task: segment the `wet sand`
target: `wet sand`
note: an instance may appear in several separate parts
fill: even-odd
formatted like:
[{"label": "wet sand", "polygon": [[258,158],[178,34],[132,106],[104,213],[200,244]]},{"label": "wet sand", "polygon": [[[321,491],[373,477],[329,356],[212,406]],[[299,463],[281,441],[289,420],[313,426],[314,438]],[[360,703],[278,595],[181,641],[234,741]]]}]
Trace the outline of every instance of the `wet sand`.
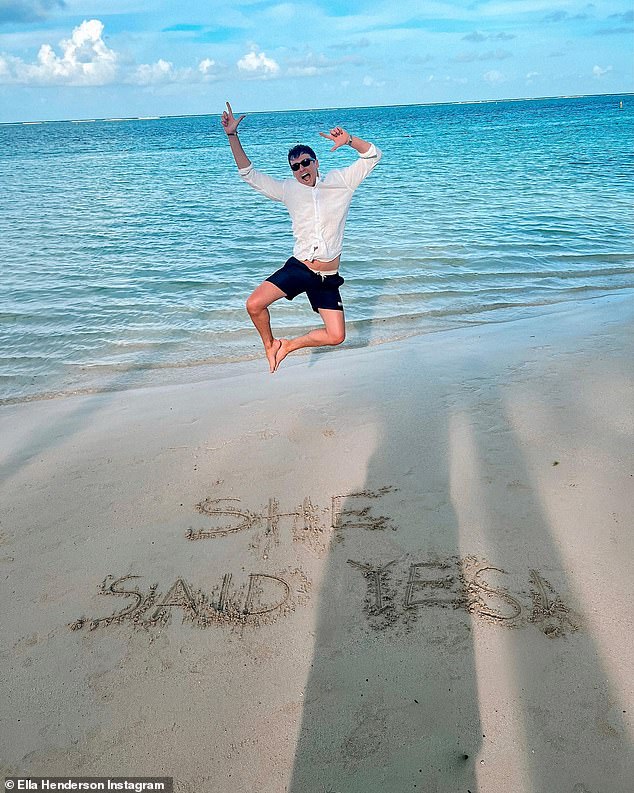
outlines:
[{"label": "wet sand", "polygon": [[629,294],[560,305],[515,322],[468,327],[378,346],[288,357],[274,376],[261,361],[222,369],[208,382],[62,398],[1,407],[0,566],[3,647],[0,657],[3,697],[0,757],[4,774],[174,776],[175,790],[187,793],[353,793],[417,791],[434,793],[629,793],[633,776],[632,574],[634,507],[634,302]]}]

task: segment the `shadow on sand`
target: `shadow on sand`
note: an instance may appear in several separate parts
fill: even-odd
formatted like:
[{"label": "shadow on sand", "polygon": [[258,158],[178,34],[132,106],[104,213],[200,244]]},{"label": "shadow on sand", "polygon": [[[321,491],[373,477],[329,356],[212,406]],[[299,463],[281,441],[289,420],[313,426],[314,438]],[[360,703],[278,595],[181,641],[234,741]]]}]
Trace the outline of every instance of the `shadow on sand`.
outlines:
[{"label": "shadow on sand", "polygon": [[[387,368],[376,367],[374,387],[348,393],[349,405],[341,404],[342,415],[368,416],[381,429],[359,495],[342,499],[335,520],[338,524],[321,584],[312,669],[305,693],[303,721],[290,791],[297,793],[391,791],[476,790],[473,763],[482,743],[470,615],[454,606],[461,593],[456,561],[459,551],[457,520],[451,501],[448,427],[439,422],[422,421],[429,409],[441,411],[446,398],[445,387],[436,381],[420,395],[418,375],[402,360],[395,380],[391,356],[383,356]],[[440,586],[422,584],[423,580],[440,581]],[[446,780],[446,787],[436,787],[438,778]],[[366,428],[359,425],[358,434],[362,436]]]},{"label": "shadow on sand", "polygon": [[[289,793],[368,793],[372,791],[443,793],[516,790],[528,793],[626,793],[628,752],[618,695],[613,691],[597,644],[575,608],[574,589],[525,446],[515,426],[506,385],[513,367],[461,348],[458,335],[440,369],[428,346],[409,345],[395,355],[383,354],[363,388],[342,393],[342,415],[358,415],[380,427],[363,486],[341,501],[319,594],[312,663]],[[544,399],[541,383],[529,380],[521,384],[526,398]],[[574,455],[575,441],[562,432],[560,452]],[[542,406],[553,426],[558,426],[547,402]],[[336,462],[345,473],[344,454]]]}]

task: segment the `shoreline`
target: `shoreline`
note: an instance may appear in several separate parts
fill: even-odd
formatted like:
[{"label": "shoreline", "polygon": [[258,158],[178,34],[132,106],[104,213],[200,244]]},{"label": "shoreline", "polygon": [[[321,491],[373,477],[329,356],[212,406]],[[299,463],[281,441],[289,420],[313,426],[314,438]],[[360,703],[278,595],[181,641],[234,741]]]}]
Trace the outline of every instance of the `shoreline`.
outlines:
[{"label": "shoreline", "polygon": [[[102,379],[118,380],[117,385],[71,388],[40,392],[12,397],[0,398],[0,411],[5,407],[19,404],[111,393],[170,385],[176,386],[233,376],[251,371],[255,373],[262,369],[263,354],[258,350],[238,358],[176,364],[146,364],[132,368],[110,367],[108,374],[102,374]],[[291,360],[336,352],[344,354],[365,348],[401,343],[411,339],[463,329],[492,325],[504,325],[537,317],[574,311],[576,306],[599,300],[628,300],[634,296],[634,288],[621,287],[612,291],[583,298],[577,297],[550,303],[492,308],[480,313],[447,315],[445,325],[441,326],[438,317],[430,318],[426,327],[399,332],[387,330],[389,337],[365,340],[355,333],[356,322],[348,322],[348,338],[340,349],[305,350],[293,355]],[[389,325],[390,320],[362,320],[370,328],[386,331],[384,324]],[[95,364],[84,367],[105,370],[108,366]]]}]

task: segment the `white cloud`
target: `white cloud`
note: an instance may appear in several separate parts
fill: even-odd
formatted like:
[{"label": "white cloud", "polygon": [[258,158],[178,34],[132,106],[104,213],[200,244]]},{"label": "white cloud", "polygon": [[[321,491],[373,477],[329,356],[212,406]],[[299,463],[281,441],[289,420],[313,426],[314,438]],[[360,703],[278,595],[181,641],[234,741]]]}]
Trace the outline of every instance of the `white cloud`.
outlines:
[{"label": "white cloud", "polygon": [[364,76],[364,77],[362,82],[364,86],[369,87],[381,87],[385,85],[385,81],[378,81],[374,78],[368,75]]},{"label": "white cloud", "polygon": [[316,66],[292,66],[287,69],[287,76],[301,77],[305,76],[309,77],[311,76],[315,76],[321,72]]},{"label": "white cloud", "polygon": [[204,75],[210,75],[213,73],[216,63],[213,59],[205,58],[200,62],[198,66],[198,70]]},{"label": "white cloud", "polygon": [[448,75],[443,76],[439,76],[432,74],[427,77],[427,83],[435,83],[452,84],[463,85],[468,83],[468,80],[465,78],[458,78],[452,77]]},{"label": "white cloud", "polygon": [[483,75],[483,79],[487,82],[492,84],[496,84],[504,82],[506,78],[502,73],[496,70],[490,70]]},{"label": "white cloud", "polygon": [[36,62],[30,63],[11,56],[1,57],[0,79],[6,82],[37,84],[60,84],[82,86],[108,84],[116,79],[119,55],[104,43],[102,36],[104,28],[103,23],[96,19],[84,21],[72,31],[71,38],[62,40],[59,45],[62,51],[61,56],[56,53],[51,45],[45,44],[40,47]]},{"label": "white cloud", "polygon": [[593,68],[592,72],[595,78],[600,79],[608,73],[612,71],[613,67],[611,65],[604,68],[596,64]]},{"label": "white cloud", "polygon": [[8,82],[11,78],[11,71],[10,67],[9,62],[4,56],[0,56],[0,82],[4,81]]},{"label": "white cloud", "polygon": [[99,86],[117,82],[145,86],[187,82],[198,83],[217,79],[217,63],[209,57],[201,60],[197,67],[176,68],[172,62],[161,58],[153,63],[140,65],[128,61],[106,45],[103,39],[104,25],[99,19],[84,21],[73,29],[70,38],[61,40],[59,44],[60,54],[48,43],[40,47],[36,61],[31,63],[10,55],[0,55],[0,84],[66,85],[71,86]]},{"label": "white cloud", "polygon": [[287,60],[286,75],[295,77],[310,76],[314,76],[334,71],[341,65],[349,65],[358,62],[357,58],[353,56],[346,56],[336,59],[328,59],[322,54],[317,54],[310,52],[301,58]]},{"label": "white cloud", "polygon": [[140,64],[130,78],[130,82],[142,85],[150,85],[163,83],[174,82],[176,78],[176,74],[174,70],[173,63],[160,59],[152,64]]},{"label": "white cloud", "polygon": [[535,71],[532,71],[526,74],[526,78],[527,80],[531,80],[536,77],[539,76],[540,73]]},{"label": "white cloud", "polygon": [[173,63],[160,59],[152,64],[143,64],[137,67],[126,81],[143,86],[179,83],[194,83],[209,82],[218,78],[218,64],[212,59],[206,58],[201,60],[196,68],[175,68]]},{"label": "white cloud", "polygon": [[264,12],[266,17],[271,20],[276,24],[287,23],[297,16],[299,8],[292,3],[281,3],[267,8]]},{"label": "white cloud", "polygon": [[238,69],[243,72],[246,72],[255,76],[275,76],[279,73],[280,69],[279,65],[272,59],[267,57],[264,52],[257,52],[253,49],[241,58],[237,63]]}]

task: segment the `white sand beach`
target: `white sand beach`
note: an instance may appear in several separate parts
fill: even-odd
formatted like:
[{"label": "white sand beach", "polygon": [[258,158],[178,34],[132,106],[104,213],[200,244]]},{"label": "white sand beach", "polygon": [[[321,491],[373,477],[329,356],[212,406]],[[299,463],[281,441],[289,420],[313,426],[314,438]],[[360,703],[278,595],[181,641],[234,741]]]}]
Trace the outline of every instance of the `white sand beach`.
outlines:
[{"label": "white sand beach", "polygon": [[29,402],[1,407],[0,568],[2,615],[0,760],[4,774],[171,776],[182,793],[630,793],[634,777],[632,568],[634,511],[634,303],[631,292],[536,310],[522,319],[434,333],[383,345],[292,356],[271,376],[264,360],[218,367],[202,382]]}]

